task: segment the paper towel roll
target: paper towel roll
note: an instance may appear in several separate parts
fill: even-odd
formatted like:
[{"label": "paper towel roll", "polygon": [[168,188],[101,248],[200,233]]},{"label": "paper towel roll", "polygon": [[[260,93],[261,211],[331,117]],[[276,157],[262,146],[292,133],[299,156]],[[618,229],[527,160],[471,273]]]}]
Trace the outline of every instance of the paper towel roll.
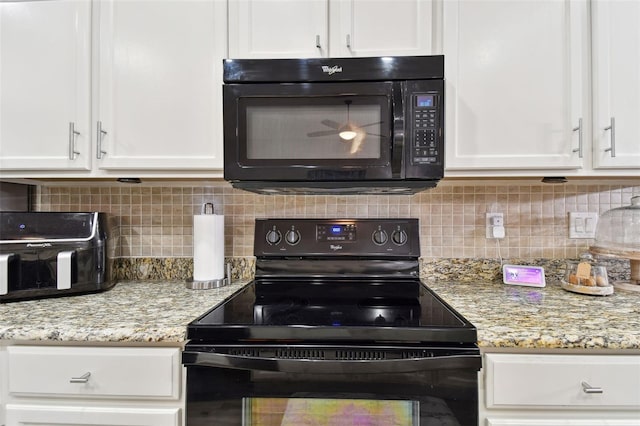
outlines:
[{"label": "paper towel roll", "polygon": [[223,279],[225,275],[224,266],[224,215],[202,214],[193,216],[193,244],[194,268],[193,279],[196,281],[205,281]]}]

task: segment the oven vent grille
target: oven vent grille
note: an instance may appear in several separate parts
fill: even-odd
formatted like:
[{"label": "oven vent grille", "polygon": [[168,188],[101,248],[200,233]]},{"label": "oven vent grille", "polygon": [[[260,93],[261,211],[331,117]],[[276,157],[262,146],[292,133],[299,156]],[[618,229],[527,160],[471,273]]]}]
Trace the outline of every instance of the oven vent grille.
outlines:
[{"label": "oven vent grille", "polygon": [[435,355],[431,352],[426,351],[422,350],[415,350],[411,351],[403,351],[402,354],[402,359],[423,358],[428,357],[432,357]]},{"label": "oven vent grille", "polygon": [[382,351],[358,351],[346,350],[340,351],[341,350],[335,352],[335,358],[338,360],[382,360],[386,359],[386,353]]},{"label": "oven vent grille", "polygon": [[275,351],[275,358],[284,359],[325,359],[325,354],[323,350],[313,349],[279,349]]},{"label": "oven vent grille", "polygon": [[231,355],[243,357],[259,357],[260,355],[260,350],[256,348],[257,349],[251,348],[233,348],[229,350],[229,354]]}]

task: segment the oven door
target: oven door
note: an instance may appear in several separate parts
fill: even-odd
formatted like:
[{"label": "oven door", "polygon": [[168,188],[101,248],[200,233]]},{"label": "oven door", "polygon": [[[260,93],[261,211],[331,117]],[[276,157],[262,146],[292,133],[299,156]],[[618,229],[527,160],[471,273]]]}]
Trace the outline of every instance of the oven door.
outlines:
[{"label": "oven door", "polygon": [[401,82],[350,82],[344,83],[246,84],[227,84],[223,87],[224,103],[224,178],[231,181],[345,181],[402,179],[402,147],[404,132]]},{"label": "oven door", "polygon": [[478,425],[478,388],[477,376],[481,363],[479,351],[475,348],[457,349],[426,349],[422,347],[395,348],[366,346],[239,346],[227,345],[207,346],[188,344],[183,356],[183,362],[187,368],[187,426],[216,424],[224,426],[291,425],[299,426],[374,425],[416,426],[435,425]]}]

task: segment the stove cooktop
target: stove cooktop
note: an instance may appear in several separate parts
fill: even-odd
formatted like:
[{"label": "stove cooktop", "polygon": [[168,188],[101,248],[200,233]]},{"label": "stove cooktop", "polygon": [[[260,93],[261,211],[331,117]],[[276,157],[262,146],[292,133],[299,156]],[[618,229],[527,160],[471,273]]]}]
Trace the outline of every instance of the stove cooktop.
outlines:
[{"label": "stove cooktop", "polygon": [[266,281],[256,280],[229,300],[207,312],[189,324],[187,338],[212,341],[249,340],[356,341],[410,343],[423,342],[474,343],[478,340],[475,327],[418,280],[356,281]]},{"label": "stove cooktop", "polygon": [[335,342],[368,342],[475,344],[477,339],[476,328],[419,280],[419,228],[418,219],[258,219],[255,226],[254,253],[256,257],[256,279],[247,287],[222,304],[205,313],[188,326],[187,337],[192,340],[216,342],[258,341]]}]

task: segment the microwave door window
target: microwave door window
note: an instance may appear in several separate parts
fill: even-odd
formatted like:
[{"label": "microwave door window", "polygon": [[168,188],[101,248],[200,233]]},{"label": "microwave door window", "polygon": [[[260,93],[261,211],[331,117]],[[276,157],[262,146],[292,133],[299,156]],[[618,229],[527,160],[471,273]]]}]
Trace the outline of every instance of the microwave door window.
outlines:
[{"label": "microwave door window", "polygon": [[357,160],[380,159],[385,145],[389,139],[389,115],[384,107],[385,97],[372,97],[368,100],[359,97],[355,99],[315,99],[311,98],[299,99],[275,98],[269,100],[261,99],[256,103],[251,102],[245,107],[246,119],[246,151],[248,160],[299,160],[302,164],[306,160],[341,160],[350,161]]}]

